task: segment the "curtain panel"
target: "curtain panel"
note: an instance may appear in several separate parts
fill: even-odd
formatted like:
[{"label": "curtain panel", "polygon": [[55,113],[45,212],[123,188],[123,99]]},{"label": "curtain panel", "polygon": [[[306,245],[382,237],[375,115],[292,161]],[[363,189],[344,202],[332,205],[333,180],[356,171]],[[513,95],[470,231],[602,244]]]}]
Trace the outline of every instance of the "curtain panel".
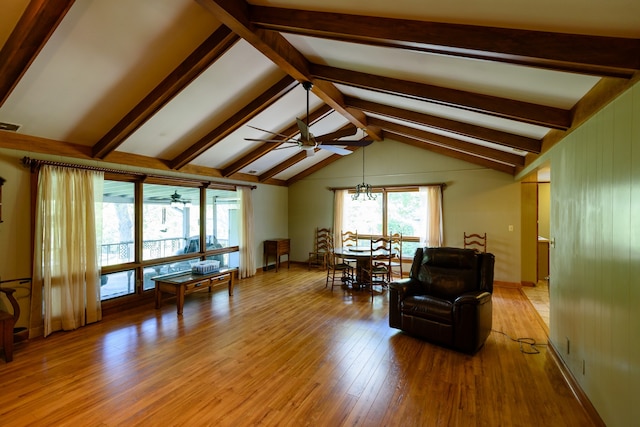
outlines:
[{"label": "curtain panel", "polygon": [[254,251],[253,211],[252,189],[248,187],[239,187],[238,191],[240,195],[241,204],[240,245],[239,278],[246,278],[254,276],[256,272],[256,263]]},{"label": "curtain panel", "polygon": [[31,305],[30,337],[41,335],[47,336],[58,330],[71,330],[101,320],[100,287],[100,255],[101,217],[103,172],[45,165],[39,169],[36,208],[36,223],[34,241],[33,292]]},{"label": "curtain panel", "polygon": [[342,234],[341,236],[343,224],[344,199],[349,192],[346,190],[340,189],[334,191],[334,208],[333,231],[334,235],[333,238],[334,246],[342,246]]},{"label": "curtain panel", "polygon": [[437,186],[420,186],[419,191],[424,194],[426,194],[426,212],[423,213],[427,216],[425,222],[426,226],[423,237],[421,235],[421,240],[426,247],[438,247],[442,246],[443,240],[443,224],[442,201],[442,186]]}]

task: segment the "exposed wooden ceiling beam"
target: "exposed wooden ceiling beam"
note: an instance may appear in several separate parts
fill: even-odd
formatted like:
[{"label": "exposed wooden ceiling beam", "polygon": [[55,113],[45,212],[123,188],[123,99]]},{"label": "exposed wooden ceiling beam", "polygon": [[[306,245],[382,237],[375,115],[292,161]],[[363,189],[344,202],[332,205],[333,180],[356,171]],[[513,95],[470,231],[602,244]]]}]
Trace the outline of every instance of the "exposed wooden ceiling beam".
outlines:
[{"label": "exposed wooden ceiling beam", "polygon": [[292,77],[287,75],[244,107],[234,114],[219,126],[210,132],[171,161],[170,165],[172,169],[180,169],[186,165],[255,116],[266,109],[271,104],[286,94],[298,84]]},{"label": "exposed wooden ceiling beam", "polygon": [[442,87],[343,69],[317,64],[312,64],[312,71],[314,78],[390,94],[398,95],[420,100],[505,118],[552,128],[565,130],[571,126],[571,112],[567,110],[510,99]]},{"label": "exposed wooden ceiling beam", "polygon": [[423,141],[403,135],[387,131],[385,131],[385,135],[390,139],[440,154],[492,169],[514,175],[516,170],[514,166],[484,158],[469,154],[439,145]]},{"label": "exposed wooden ceiling beam", "polygon": [[630,78],[634,70],[640,70],[640,39],[621,38],[490,27],[354,15],[338,13],[318,12],[259,6],[251,6],[249,10],[249,19],[253,25],[260,28],[320,37],[459,56],[565,71],[613,77]]},{"label": "exposed wooden ceiling beam", "polygon": [[227,0],[197,0],[204,8],[210,12],[220,21],[230,28],[278,66],[285,72],[300,82],[308,81],[313,83],[313,91],[317,96],[352,123],[359,128],[366,130],[370,137],[376,140],[382,140],[382,136],[367,127],[365,114],[354,109],[346,108],[342,99],[342,95],[334,85],[328,82],[314,82],[309,69],[309,61],[281,35],[277,32],[259,29],[252,25],[248,18],[249,5],[245,1]]},{"label": "exposed wooden ceiling beam", "polygon": [[74,3],[74,0],[60,0],[56,1],[38,0],[32,0],[28,4],[20,19],[0,51],[0,106],[2,106],[27,70]]},{"label": "exposed wooden ceiling beam", "polygon": [[93,150],[94,157],[103,159],[120,146],[125,140],[186,87],[239,40],[239,37],[228,28],[222,25],[213,33],[171,73],[94,145]]},{"label": "exposed wooden ceiling beam", "polygon": [[510,147],[529,152],[539,153],[541,149],[542,141],[532,138],[471,124],[395,107],[381,104],[352,97],[345,97],[345,101],[346,105],[355,107],[364,111],[385,116],[399,119],[421,125],[474,138],[493,143]]},{"label": "exposed wooden ceiling beam", "polygon": [[[228,177],[275,149],[279,147],[282,143],[264,143],[234,162],[224,168],[222,171],[223,176]],[[324,104],[309,114],[310,124],[333,110],[328,105]],[[284,135],[289,138],[293,138],[299,131],[299,129],[296,122],[292,122],[284,129],[277,131],[278,134]]]},{"label": "exposed wooden ceiling beam", "polygon": [[300,150],[299,148],[298,153],[278,164],[274,166],[270,169],[259,176],[258,179],[259,182],[263,182],[303,160],[307,158],[305,150]]},{"label": "exposed wooden ceiling beam", "polygon": [[477,144],[471,143],[442,135],[379,119],[370,117],[369,119],[371,123],[382,128],[386,133],[391,132],[395,134],[400,134],[423,141],[432,143],[467,153],[518,166],[524,165],[525,161],[524,156]]},{"label": "exposed wooden ceiling beam", "polygon": [[[332,163],[341,159],[343,156],[336,154],[334,154],[304,170],[292,177],[286,180],[286,185],[289,186],[296,182],[301,180],[310,175]],[[346,149],[354,152],[362,147],[346,147]]]}]

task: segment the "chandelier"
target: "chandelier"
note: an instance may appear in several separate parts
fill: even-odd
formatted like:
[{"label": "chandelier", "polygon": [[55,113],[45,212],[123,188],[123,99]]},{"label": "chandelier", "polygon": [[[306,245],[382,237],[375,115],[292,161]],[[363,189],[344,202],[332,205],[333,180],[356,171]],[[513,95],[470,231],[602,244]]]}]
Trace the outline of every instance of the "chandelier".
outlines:
[{"label": "chandelier", "polygon": [[363,158],[363,181],[355,187],[355,193],[352,197],[352,200],[357,200],[362,193],[363,199],[367,198],[369,200],[375,200],[376,196],[372,194],[372,188],[370,184],[365,183],[365,161],[364,152],[365,148],[363,146],[362,150]]}]

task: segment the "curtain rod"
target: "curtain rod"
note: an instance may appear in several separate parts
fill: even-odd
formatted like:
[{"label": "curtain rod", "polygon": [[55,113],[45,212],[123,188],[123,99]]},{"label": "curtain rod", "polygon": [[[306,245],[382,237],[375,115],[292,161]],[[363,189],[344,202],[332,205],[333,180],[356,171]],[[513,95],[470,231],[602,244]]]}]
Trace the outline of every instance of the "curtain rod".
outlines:
[{"label": "curtain rod", "polygon": [[123,170],[108,168],[97,166],[84,165],[45,160],[33,159],[26,156],[22,160],[22,164],[26,167],[30,167],[32,171],[42,165],[46,165],[73,168],[78,169],[98,171],[102,172],[126,175],[131,175],[141,177],[146,177],[167,179],[171,180],[172,179],[183,181],[203,183],[210,185],[221,185],[231,187],[250,187],[252,190],[258,188],[255,185],[231,184],[214,181],[207,181],[190,178],[179,178],[166,175],[160,175],[144,173],[140,172]]},{"label": "curtain rod", "polygon": [[[373,190],[397,189],[408,188],[414,188],[424,186],[440,186],[443,190],[446,189],[447,185],[446,183],[430,183],[428,184],[392,185],[379,185],[381,186],[372,185]],[[332,191],[343,190],[354,190],[354,185],[349,187],[328,187],[328,190]]]}]

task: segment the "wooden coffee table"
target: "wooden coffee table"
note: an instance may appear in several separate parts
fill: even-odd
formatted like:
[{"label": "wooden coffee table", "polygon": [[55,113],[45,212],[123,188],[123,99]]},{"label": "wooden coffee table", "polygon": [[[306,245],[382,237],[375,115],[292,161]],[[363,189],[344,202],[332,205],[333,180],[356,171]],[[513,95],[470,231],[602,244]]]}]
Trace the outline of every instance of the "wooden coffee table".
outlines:
[{"label": "wooden coffee table", "polygon": [[212,287],[222,284],[227,284],[229,295],[233,295],[234,276],[237,270],[236,268],[223,268],[218,271],[205,274],[197,274],[190,272],[182,272],[152,277],[151,280],[155,280],[155,308],[158,309],[161,307],[163,293],[176,296],[177,314],[181,315],[183,311],[185,295],[205,289],[211,292]]}]

